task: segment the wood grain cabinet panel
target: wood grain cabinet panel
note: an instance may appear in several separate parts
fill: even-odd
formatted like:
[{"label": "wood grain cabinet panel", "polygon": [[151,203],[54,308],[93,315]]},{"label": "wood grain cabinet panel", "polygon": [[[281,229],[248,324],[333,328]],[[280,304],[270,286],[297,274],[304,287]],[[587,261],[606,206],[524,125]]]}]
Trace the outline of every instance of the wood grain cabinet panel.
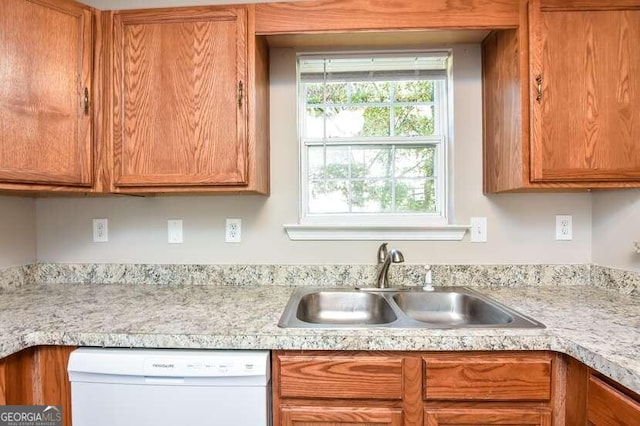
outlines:
[{"label": "wood grain cabinet panel", "polygon": [[280,372],[279,376],[280,390],[280,396],[284,398],[330,398],[353,399],[377,399],[398,400],[402,399],[402,358],[398,357],[372,356],[285,356],[280,356]]},{"label": "wood grain cabinet panel", "polygon": [[116,187],[129,187],[215,185],[245,185],[247,181],[247,16],[246,8],[202,8],[152,11],[120,12],[114,18],[114,182]]},{"label": "wood grain cabinet panel", "polygon": [[273,380],[274,426],[287,425],[305,426],[398,424],[404,426],[467,425],[551,425],[552,413],[558,401],[560,384],[551,385],[558,372],[552,368],[557,357],[551,353],[533,353],[515,352],[500,354],[481,352],[466,353],[458,352],[367,352],[275,351],[273,359]]},{"label": "wood grain cabinet panel", "polygon": [[640,400],[635,400],[625,395],[603,381],[592,375],[589,379],[587,397],[587,413],[589,424],[597,426],[633,425],[640,423]]},{"label": "wood grain cabinet panel", "polygon": [[[30,189],[30,185],[57,185],[75,187],[91,186],[93,180],[92,165],[91,74],[92,52],[92,17],[90,8],[70,1],[34,0],[2,0],[0,4],[0,188]],[[88,101],[85,107],[85,88]]]},{"label": "wood grain cabinet panel", "polygon": [[532,67],[532,79],[541,78],[541,98],[533,101],[532,181],[575,181],[640,180],[640,150],[637,145],[640,138],[640,64],[640,10],[568,11],[542,10],[533,40],[539,40],[539,46],[534,46],[534,52],[538,52]]},{"label": "wood grain cabinet panel", "polygon": [[464,408],[462,409],[442,409],[426,410],[425,415],[425,426],[458,426],[481,425],[485,426],[492,425],[545,426],[551,426],[551,413],[547,410],[531,409],[501,408],[480,409],[474,408]]},{"label": "wood grain cabinet panel", "polygon": [[104,86],[112,98],[104,100],[104,109],[111,113],[104,122],[105,140],[105,154],[101,164],[101,179],[110,192],[119,193],[269,193],[269,111],[268,46],[264,38],[255,36],[255,6],[249,5],[233,7],[197,7],[125,11],[104,13],[102,25],[110,34]]},{"label": "wood grain cabinet panel", "polygon": [[545,401],[551,398],[551,359],[545,359],[540,357],[512,356],[507,357],[482,355],[476,356],[470,355],[466,356],[458,354],[451,356],[446,354],[425,357],[425,400],[453,400],[522,401]]},{"label": "wood grain cabinet panel", "polygon": [[67,364],[71,353],[76,347],[56,346],[40,346],[24,350],[5,358],[0,361],[0,404],[15,405],[62,405],[63,426],[71,426],[71,386],[67,373]]},{"label": "wood grain cabinet panel", "polygon": [[281,426],[403,426],[402,409],[378,407],[324,407],[284,407],[282,410]]},{"label": "wood grain cabinet panel", "polygon": [[521,2],[519,28],[494,30],[483,42],[484,193],[500,192],[640,187],[640,152],[637,148],[640,137],[640,80],[636,77],[640,72],[640,0],[532,0]]}]

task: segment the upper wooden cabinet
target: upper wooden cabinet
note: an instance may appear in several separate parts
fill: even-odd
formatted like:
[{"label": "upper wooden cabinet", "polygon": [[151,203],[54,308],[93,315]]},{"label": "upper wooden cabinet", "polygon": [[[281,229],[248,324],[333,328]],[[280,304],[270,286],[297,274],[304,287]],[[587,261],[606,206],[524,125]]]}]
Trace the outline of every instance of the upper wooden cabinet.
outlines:
[{"label": "upper wooden cabinet", "polygon": [[111,192],[178,192],[195,191],[268,192],[268,126],[266,117],[268,93],[267,49],[263,42],[254,36],[253,6],[245,7],[212,7],[126,11],[111,15],[113,47],[111,70],[112,116],[112,147],[110,160]]},{"label": "upper wooden cabinet", "polygon": [[621,0],[613,2],[589,1],[533,0],[522,4],[522,16],[520,29],[494,31],[483,43],[485,192],[496,192],[532,189],[606,188],[640,186],[640,83],[636,77],[640,71],[640,1]]},{"label": "upper wooden cabinet", "polygon": [[91,186],[93,181],[92,164],[92,88],[91,84],[92,46],[92,13],[90,8],[68,1],[38,0],[2,0],[0,4],[0,189],[35,190]]},{"label": "upper wooden cabinet", "polygon": [[533,62],[531,68],[531,80],[540,85],[540,90],[533,98],[532,181],[575,181],[640,180],[640,50],[640,10],[597,10],[573,11],[532,9]]}]

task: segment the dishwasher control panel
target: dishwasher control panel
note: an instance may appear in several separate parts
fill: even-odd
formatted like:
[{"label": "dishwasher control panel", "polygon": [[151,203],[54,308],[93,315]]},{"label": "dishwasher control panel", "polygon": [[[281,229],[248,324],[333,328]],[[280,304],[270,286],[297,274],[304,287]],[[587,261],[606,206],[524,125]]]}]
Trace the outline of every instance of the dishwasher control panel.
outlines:
[{"label": "dishwasher control panel", "polygon": [[184,350],[162,349],[80,348],[72,353],[69,369],[70,373],[85,373],[93,375],[100,374],[134,377],[226,378],[243,377],[247,379],[263,376],[267,381],[270,376],[270,351],[218,350]]},{"label": "dishwasher control panel", "polygon": [[145,358],[143,371],[146,376],[182,376],[186,377],[193,376],[214,376],[218,377],[245,376],[250,376],[260,374],[264,374],[265,365],[259,360],[249,358],[237,357],[222,359],[220,358],[203,356],[190,358],[186,357],[179,358],[163,357],[153,357]]}]

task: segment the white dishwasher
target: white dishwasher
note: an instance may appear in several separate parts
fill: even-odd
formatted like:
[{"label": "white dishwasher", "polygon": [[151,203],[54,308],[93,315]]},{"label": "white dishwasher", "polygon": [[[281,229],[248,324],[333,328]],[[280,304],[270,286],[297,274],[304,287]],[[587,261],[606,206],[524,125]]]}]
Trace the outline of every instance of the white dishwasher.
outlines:
[{"label": "white dishwasher", "polygon": [[271,424],[270,372],[269,351],[231,351],[81,348],[72,352],[68,366],[68,370],[72,391],[72,425],[77,426],[247,426],[267,426]]}]

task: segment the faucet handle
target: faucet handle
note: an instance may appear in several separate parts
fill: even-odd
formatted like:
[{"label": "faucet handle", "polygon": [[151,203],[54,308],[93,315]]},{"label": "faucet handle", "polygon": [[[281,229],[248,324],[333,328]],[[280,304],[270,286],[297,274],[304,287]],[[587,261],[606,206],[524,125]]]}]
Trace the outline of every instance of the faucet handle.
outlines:
[{"label": "faucet handle", "polygon": [[388,243],[384,242],[386,243],[383,243],[379,246],[377,256],[377,260],[378,264],[383,264],[388,255],[388,252],[387,247]]}]

